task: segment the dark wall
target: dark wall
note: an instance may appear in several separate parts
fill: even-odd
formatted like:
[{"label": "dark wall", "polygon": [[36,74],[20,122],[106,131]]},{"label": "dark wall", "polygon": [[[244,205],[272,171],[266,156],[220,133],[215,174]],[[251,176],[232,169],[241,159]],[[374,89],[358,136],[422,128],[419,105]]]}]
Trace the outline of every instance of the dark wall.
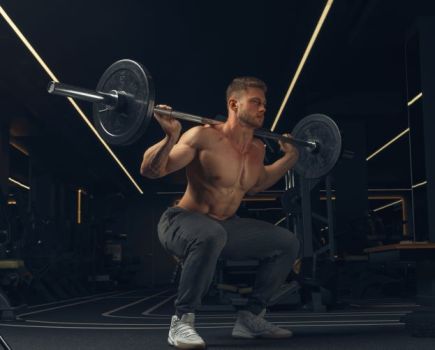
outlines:
[{"label": "dark wall", "polygon": [[157,232],[157,225],[161,215],[168,205],[162,200],[155,195],[146,195],[133,199],[126,199],[126,208],[122,216],[121,225],[120,229],[128,235],[127,239],[124,246],[124,259],[129,261],[133,260],[139,263],[135,268],[137,270],[131,282],[138,286],[149,287],[168,283],[170,281],[174,267],[174,261],[167,252],[164,251],[158,239]]},{"label": "dark wall", "polygon": [[8,125],[3,123],[0,120],[0,190],[6,195],[8,192],[8,188],[9,166],[9,130]]},{"label": "dark wall", "polygon": [[[334,170],[333,175],[333,187],[335,191],[336,198],[335,203],[336,227],[336,231],[339,236],[338,241],[344,243],[345,245],[356,244],[359,237],[352,237],[357,233],[353,230],[354,224],[367,215],[368,207],[367,174],[366,147],[366,125],[364,121],[354,120],[341,120],[338,122],[343,138],[343,148],[354,152],[354,157],[351,159],[341,159]],[[350,247],[340,247],[346,250]],[[366,248],[362,246],[357,248],[360,249]]]},{"label": "dark wall", "polygon": [[419,24],[420,38],[421,74],[421,79],[423,95],[423,118],[424,130],[425,160],[427,185],[426,194],[426,198],[428,218],[428,237],[431,242],[435,242],[435,150],[435,82],[435,48],[434,44],[435,30],[435,17],[422,18]]}]

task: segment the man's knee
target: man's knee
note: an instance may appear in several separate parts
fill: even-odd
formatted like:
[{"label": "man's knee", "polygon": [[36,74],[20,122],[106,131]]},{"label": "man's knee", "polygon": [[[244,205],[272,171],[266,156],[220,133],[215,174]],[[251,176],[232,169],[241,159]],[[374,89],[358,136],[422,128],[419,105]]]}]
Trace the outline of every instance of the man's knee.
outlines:
[{"label": "man's knee", "polygon": [[297,255],[299,251],[300,247],[300,243],[299,240],[295,234],[290,231],[285,229],[281,229],[280,232],[280,238],[278,244],[281,248],[283,252],[283,253],[288,254]]}]

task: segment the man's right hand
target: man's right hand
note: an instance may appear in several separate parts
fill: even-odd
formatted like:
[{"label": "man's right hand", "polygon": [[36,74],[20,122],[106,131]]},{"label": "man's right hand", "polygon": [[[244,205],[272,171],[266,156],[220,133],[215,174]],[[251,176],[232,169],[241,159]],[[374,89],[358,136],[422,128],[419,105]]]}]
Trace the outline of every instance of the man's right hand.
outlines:
[{"label": "man's right hand", "polygon": [[[154,112],[154,116],[164,131],[169,137],[173,137],[177,139],[178,139],[179,136],[182,128],[180,122],[176,119],[175,118],[164,115]],[[171,110],[173,109],[169,106],[165,105],[158,105],[157,108],[159,108],[167,110]]]}]

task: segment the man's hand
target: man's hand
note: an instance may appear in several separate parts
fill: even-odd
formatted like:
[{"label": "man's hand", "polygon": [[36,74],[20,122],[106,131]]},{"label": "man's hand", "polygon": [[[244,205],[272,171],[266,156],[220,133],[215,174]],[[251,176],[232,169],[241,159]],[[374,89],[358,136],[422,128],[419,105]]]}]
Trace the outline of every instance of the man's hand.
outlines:
[{"label": "man's hand", "polygon": [[[176,119],[175,118],[160,114],[155,112],[154,116],[164,131],[169,137],[173,137],[177,140],[179,136],[182,128],[180,122]],[[165,105],[160,105],[156,106],[156,107],[167,110],[171,110],[173,109],[169,106]]]},{"label": "man's hand", "polygon": [[[297,147],[290,143],[279,141],[278,140],[280,147],[281,151],[285,152],[286,154],[287,155],[292,157],[293,158],[298,159],[299,155],[299,151],[298,151]],[[293,138],[292,137],[290,134],[286,133],[282,135],[289,138]]]}]

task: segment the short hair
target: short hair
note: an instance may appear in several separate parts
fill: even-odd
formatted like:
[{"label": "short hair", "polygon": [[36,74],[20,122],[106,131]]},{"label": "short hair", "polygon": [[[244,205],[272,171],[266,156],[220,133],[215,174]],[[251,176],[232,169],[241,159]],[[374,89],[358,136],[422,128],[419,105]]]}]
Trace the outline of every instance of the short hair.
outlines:
[{"label": "short hair", "polygon": [[228,102],[231,95],[236,92],[243,91],[247,91],[248,88],[258,88],[262,90],[265,94],[267,91],[267,87],[265,83],[261,80],[257,78],[248,76],[246,77],[238,77],[234,79],[233,80],[229,85],[227,88],[226,93],[226,101]]}]

